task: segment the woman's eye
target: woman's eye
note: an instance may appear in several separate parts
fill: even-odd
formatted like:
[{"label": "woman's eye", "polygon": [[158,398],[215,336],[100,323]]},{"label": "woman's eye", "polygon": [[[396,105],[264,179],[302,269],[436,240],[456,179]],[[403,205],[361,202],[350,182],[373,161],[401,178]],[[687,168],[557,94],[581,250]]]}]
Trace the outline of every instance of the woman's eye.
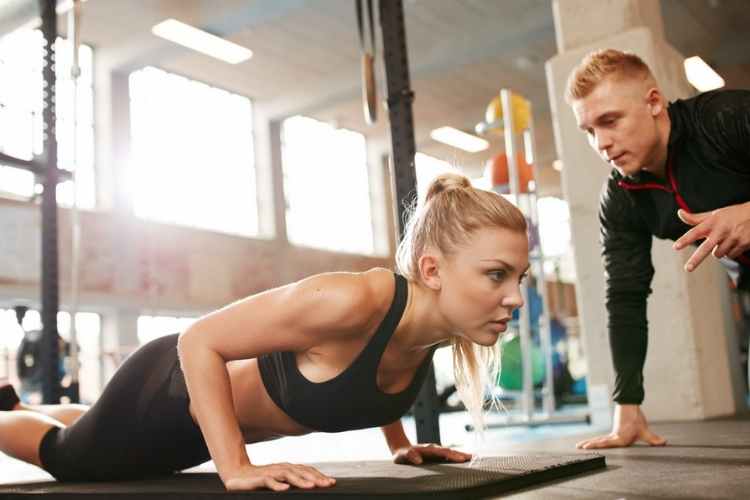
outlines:
[{"label": "woman's eye", "polygon": [[497,281],[501,281],[505,278],[506,274],[506,272],[501,270],[499,271],[493,271],[489,273],[489,275],[493,280]]}]

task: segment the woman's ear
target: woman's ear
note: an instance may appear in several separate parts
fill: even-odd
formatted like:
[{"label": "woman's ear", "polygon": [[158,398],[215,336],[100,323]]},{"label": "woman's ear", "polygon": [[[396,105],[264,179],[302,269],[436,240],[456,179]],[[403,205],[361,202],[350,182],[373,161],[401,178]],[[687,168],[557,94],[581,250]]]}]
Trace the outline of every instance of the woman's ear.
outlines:
[{"label": "woman's ear", "polygon": [[441,286],[440,269],[439,257],[430,253],[425,253],[419,258],[418,262],[419,272],[423,283],[429,288],[435,290],[440,290]]}]

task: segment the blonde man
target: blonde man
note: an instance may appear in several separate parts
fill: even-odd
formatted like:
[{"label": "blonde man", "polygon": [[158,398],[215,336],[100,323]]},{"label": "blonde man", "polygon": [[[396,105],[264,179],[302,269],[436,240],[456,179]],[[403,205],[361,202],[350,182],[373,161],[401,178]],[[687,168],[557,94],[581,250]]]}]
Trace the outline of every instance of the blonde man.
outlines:
[{"label": "blonde man", "polygon": [[680,249],[690,244],[699,245],[684,267],[691,272],[710,254],[723,262],[737,287],[750,289],[750,160],[750,90],[713,91],[689,99],[667,102],[648,66],[636,55],[609,49],[589,53],[572,72],[568,80],[566,99],[574,111],[579,128],[587,135],[590,144],[612,170],[603,190],[599,212],[603,261],[606,275],[606,305],[609,317],[608,326],[616,377],[613,398],[617,405],[611,434],[579,442],[577,446],[586,449],[628,446],[640,439],[651,445],[665,445],[665,439],[651,432],[640,406],[644,398],[642,370],[646,355],[647,339],[646,303],[654,271],[650,255],[652,237],[675,240],[674,249]]}]

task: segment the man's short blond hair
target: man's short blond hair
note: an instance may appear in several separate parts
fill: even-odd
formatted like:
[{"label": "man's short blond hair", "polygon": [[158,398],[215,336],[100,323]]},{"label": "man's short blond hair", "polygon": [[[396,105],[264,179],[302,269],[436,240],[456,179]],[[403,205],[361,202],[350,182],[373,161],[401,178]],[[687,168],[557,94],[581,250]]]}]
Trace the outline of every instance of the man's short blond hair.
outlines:
[{"label": "man's short blond hair", "polygon": [[586,55],[576,68],[575,67],[569,76],[566,88],[565,98],[568,103],[585,97],[591,93],[597,85],[607,78],[652,80],[655,85],[655,80],[649,67],[640,57],[633,53],[620,51],[613,49],[605,49],[592,52]]}]

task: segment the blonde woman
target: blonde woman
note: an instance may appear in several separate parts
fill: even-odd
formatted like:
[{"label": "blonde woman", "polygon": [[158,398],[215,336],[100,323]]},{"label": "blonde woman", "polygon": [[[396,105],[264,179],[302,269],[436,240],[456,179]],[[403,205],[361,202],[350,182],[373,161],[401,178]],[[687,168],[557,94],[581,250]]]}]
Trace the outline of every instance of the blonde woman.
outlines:
[{"label": "blonde woman", "polygon": [[227,490],[310,488],[332,487],[336,480],[309,466],[291,464],[253,465],[245,444],[317,431],[332,432],[380,426],[396,463],[422,463],[425,459],[464,462],[471,455],[432,444],[411,444],[399,420],[414,402],[437,346],[451,344],[458,388],[464,402],[480,425],[487,363],[514,310],[523,304],[519,284],[528,267],[528,247],[525,218],[513,205],[494,193],[473,188],[465,177],[447,173],[433,181],[424,202],[413,211],[397,256],[398,273],[379,268],[360,273],[326,273],[246,298],[203,317],[181,334],[166,336],[145,345],[125,361],[91,409],[52,406],[32,408],[15,404],[15,410],[0,412],[0,451],[41,467],[61,481],[129,479],[171,473],[212,459]]}]

